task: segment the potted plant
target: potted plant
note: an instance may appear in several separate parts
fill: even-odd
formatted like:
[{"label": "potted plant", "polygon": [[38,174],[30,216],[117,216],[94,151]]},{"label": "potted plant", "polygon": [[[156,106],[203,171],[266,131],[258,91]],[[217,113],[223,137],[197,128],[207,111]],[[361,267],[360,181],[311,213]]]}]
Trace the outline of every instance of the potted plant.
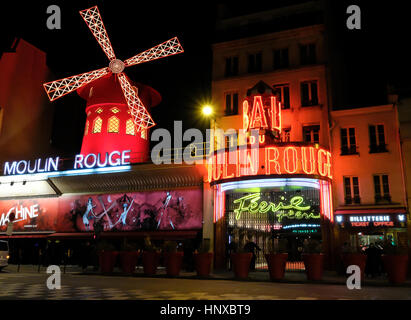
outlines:
[{"label": "potted plant", "polygon": [[122,249],[119,254],[120,261],[120,265],[123,272],[128,273],[134,273],[138,258],[139,254],[139,252],[137,251],[135,246],[127,242],[126,241],[123,245]]},{"label": "potted plant", "polygon": [[142,259],[144,274],[147,275],[153,275],[156,273],[158,264],[159,264],[160,256],[158,248],[152,244],[150,239],[151,238],[147,237],[144,240],[144,249],[142,255]]},{"label": "potted plant", "polygon": [[180,272],[183,260],[184,253],[179,251],[177,251],[177,243],[174,241],[165,241],[164,244],[164,262],[166,267],[166,271],[167,275],[172,276],[178,276]]},{"label": "potted plant", "polygon": [[112,273],[114,269],[115,264],[118,253],[119,252],[115,251],[115,247],[110,243],[106,241],[104,241],[99,243],[99,258],[100,268],[102,273]]},{"label": "potted plant", "polygon": [[253,253],[249,252],[245,252],[244,248],[240,247],[236,244],[235,244],[231,247],[233,247],[233,253],[231,253],[231,260],[235,277],[235,278],[240,279],[244,279],[248,278],[249,271]]},{"label": "potted plant", "polygon": [[273,240],[269,242],[268,250],[269,254],[265,254],[265,256],[268,266],[270,278],[272,280],[279,280],[283,279],[285,273],[285,269],[288,256],[287,249],[287,239],[278,239],[278,243]]},{"label": "potted plant", "polygon": [[389,243],[384,245],[384,253],[382,256],[382,260],[386,271],[388,275],[388,278],[391,283],[398,284],[405,282],[407,276],[408,258],[408,248],[404,246],[394,246]]},{"label": "potted plant", "polygon": [[367,260],[367,256],[362,252],[358,246],[356,247],[352,247],[347,244],[343,246],[343,251],[341,254],[341,259],[343,263],[345,270],[347,270],[348,266],[352,265],[356,265],[360,268],[361,272],[361,279],[364,279],[364,274]]},{"label": "potted plant", "polygon": [[322,252],[322,247],[319,241],[311,239],[304,244],[302,257],[304,262],[306,274],[308,280],[321,280],[323,274],[324,256]]},{"label": "potted plant", "polygon": [[210,248],[210,240],[208,239],[203,239],[202,243],[198,251],[195,252],[194,255],[195,268],[198,276],[202,277],[206,277],[210,275],[211,265],[213,257],[213,253],[209,252]]}]

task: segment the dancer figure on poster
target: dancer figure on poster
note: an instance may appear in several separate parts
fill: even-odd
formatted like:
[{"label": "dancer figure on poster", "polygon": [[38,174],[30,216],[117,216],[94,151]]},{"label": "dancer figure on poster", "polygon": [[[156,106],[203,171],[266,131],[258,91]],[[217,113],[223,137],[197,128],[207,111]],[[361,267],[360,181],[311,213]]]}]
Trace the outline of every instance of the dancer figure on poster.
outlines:
[{"label": "dancer figure on poster", "polygon": [[[163,204],[161,208],[159,208],[163,211],[161,211],[161,215],[157,225],[157,229],[159,228],[164,214],[168,208],[170,201],[172,197],[170,193],[170,192],[167,191],[167,195],[165,201],[164,199]],[[172,228],[175,229],[175,228],[172,222],[170,217],[168,217],[169,222]]]},{"label": "dancer figure on poster", "polygon": [[128,207],[127,203],[123,203],[123,212],[120,216],[118,220],[113,226],[113,227],[117,225],[121,221],[123,226],[126,225],[126,221],[127,215],[132,206],[134,202],[135,198],[133,198],[129,206]]},{"label": "dancer figure on poster", "polygon": [[87,231],[89,231],[89,220],[93,218],[91,216],[89,219],[89,212],[90,214],[90,211],[95,218],[95,215],[93,211],[93,208],[97,207],[95,206],[97,205],[93,205],[93,202],[91,197],[88,199],[86,212],[83,215],[83,224],[84,224]]}]

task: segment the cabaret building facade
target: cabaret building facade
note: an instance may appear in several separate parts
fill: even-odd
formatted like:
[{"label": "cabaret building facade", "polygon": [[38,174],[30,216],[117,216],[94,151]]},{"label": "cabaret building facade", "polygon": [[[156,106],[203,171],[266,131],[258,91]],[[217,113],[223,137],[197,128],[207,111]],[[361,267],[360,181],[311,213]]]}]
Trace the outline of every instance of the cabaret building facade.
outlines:
[{"label": "cabaret building facade", "polygon": [[[210,126],[222,130],[227,133],[215,149],[225,149],[214,157],[208,171],[208,181],[214,195],[215,249],[216,267],[228,267],[230,248],[252,241],[262,250],[257,253],[256,267],[266,268],[264,253],[268,252],[271,239],[287,239],[288,261],[300,261],[305,239],[315,239],[321,242],[325,260],[325,268],[335,270],[340,263],[341,247],[346,243],[359,250],[367,248],[371,243],[381,244],[388,241],[395,245],[409,246],[409,219],[397,108],[395,102],[385,105],[333,111],[329,91],[330,86],[326,64],[324,24],[313,24],[308,26],[222,41],[213,45],[213,66],[212,99],[217,110]],[[229,150],[232,145],[231,133],[234,129],[238,134],[238,151]],[[221,31],[236,19],[247,20],[245,16],[220,21]],[[279,103],[278,108],[272,108],[269,98]],[[248,144],[249,151],[241,150],[241,143]],[[259,151],[253,154],[252,143],[259,146]],[[253,138],[250,129],[258,129],[258,134]],[[240,137],[243,129],[245,138]]]},{"label": "cabaret building facade", "polygon": [[[332,157],[330,146],[325,68],[322,54],[323,42],[322,34],[323,26],[317,25],[308,27],[213,44],[213,78],[212,87],[213,99],[218,111],[212,125],[225,131],[232,129],[249,131],[247,141],[250,148],[249,155],[243,155],[244,164],[240,164],[242,150],[238,151],[237,161],[233,164],[226,160],[219,165],[217,154],[208,180],[214,191],[216,232],[215,236],[216,266],[226,265],[229,252],[227,248],[232,242],[242,245],[251,240],[259,246],[261,251],[257,253],[257,267],[266,267],[264,253],[268,252],[269,243],[273,237],[288,239],[289,260],[300,261],[304,238],[312,238],[321,241],[329,265],[332,258],[333,242],[332,238],[333,214],[332,182],[333,178]],[[276,116],[267,108],[269,98],[277,102]],[[260,137],[252,138],[251,129],[257,129]],[[253,157],[252,142],[260,147]],[[267,113],[265,118],[260,106],[261,100]],[[225,147],[229,148],[231,139],[228,135]],[[230,159],[230,151],[225,151],[225,158]]]}]

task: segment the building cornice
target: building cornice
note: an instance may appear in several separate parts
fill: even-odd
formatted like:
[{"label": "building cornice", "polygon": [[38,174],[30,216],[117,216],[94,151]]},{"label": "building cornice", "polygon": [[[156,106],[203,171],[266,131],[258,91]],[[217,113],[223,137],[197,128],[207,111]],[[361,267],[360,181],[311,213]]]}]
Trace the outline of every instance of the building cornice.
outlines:
[{"label": "building cornice", "polygon": [[347,109],[335,111],[331,111],[331,116],[336,118],[339,117],[357,115],[374,113],[387,112],[391,111],[395,108],[393,104],[388,104],[386,105],[374,106],[368,107],[364,107]]},{"label": "building cornice", "polygon": [[218,49],[223,49],[228,48],[232,49],[237,48],[244,48],[244,46],[250,46],[266,42],[272,40],[283,40],[289,38],[294,39],[300,35],[306,38],[310,33],[315,34],[324,31],[324,25],[322,24],[315,25],[293,29],[287,30],[255,36],[239,39],[223,42],[216,43],[212,44],[213,50]]}]

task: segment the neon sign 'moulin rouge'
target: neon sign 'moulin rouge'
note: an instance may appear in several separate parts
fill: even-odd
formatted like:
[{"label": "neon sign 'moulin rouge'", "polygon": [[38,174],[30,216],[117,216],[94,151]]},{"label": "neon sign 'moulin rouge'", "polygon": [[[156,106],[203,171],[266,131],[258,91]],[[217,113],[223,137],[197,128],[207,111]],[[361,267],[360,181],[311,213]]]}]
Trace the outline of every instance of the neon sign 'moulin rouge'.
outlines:
[{"label": "neon sign 'moulin rouge'", "polygon": [[[277,213],[278,222],[281,222],[283,218],[294,219],[316,219],[320,218],[320,214],[316,214],[313,212],[308,212],[311,210],[311,206],[303,206],[304,198],[301,196],[295,196],[291,198],[288,205],[281,201],[276,204],[276,203],[264,201],[258,202],[260,198],[260,193],[254,193],[242,197],[233,201],[234,204],[239,203],[239,207],[234,210],[236,220],[240,219],[242,213],[245,212],[253,214],[260,213],[267,213],[271,211],[273,213]],[[285,200],[285,198],[281,196],[281,200]]]}]

